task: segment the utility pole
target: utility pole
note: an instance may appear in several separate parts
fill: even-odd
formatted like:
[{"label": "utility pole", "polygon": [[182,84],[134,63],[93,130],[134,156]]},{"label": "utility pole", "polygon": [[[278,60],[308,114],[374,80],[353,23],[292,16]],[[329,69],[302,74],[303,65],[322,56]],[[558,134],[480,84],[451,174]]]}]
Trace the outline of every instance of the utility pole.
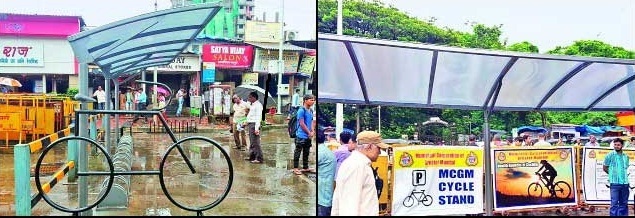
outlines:
[{"label": "utility pole", "polygon": [[282,79],[282,75],[284,71],[283,56],[283,45],[285,40],[284,31],[284,0],[281,0],[282,4],[281,9],[281,18],[280,39],[279,47],[278,68],[278,79],[277,100],[277,109],[276,114],[281,114],[281,93]]}]

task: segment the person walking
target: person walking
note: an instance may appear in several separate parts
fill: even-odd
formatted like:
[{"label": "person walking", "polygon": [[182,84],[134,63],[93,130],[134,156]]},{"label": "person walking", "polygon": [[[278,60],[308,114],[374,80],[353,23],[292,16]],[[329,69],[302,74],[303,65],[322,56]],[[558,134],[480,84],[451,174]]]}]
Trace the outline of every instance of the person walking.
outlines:
[{"label": "person walking", "polygon": [[176,116],[179,117],[182,115],[182,110],[184,102],[184,98],[186,94],[184,88],[180,88],[176,95],[176,96],[178,100],[178,107],[176,112]]},{"label": "person walking", "polygon": [[255,91],[249,93],[248,98],[249,103],[250,101],[249,111],[247,115],[247,126],[249,137],[250,142],[249,153],[249,157],[245,160],[248,160],[252,163],[259,164],[263,162],[263,157],[260,142],[260,128],[262,117],[263,106],[258,100],[258,95]]},{"label": "person walking", "polygon": [[202,95],[203,101],[203,111],[202,109],[201,113],[205,112],[203,113],[207,116],[211,114],[209,109],[210,105],[209,103],[210,99],[210,88],[206,88],[204,92],[203,93],[203,97]]},{"label": "person walking", "polygon": [[249,108],[249,103],[244,101],[237,95],[232,95],[233,109],[233,115],[230,123],[232,130],[233,135],[236,149],[243,150],[247,148],[248,146],[246,142],[245,126],[246,116],[247,112]]},{"label": "person walking", "polygon": [[605,156],[603,166],[603,171],[607,173],[610,185],[610,197],[611,201],[609,215],[612,216],[628,216],[629,181],[627,175],[629,164],[629,158],[622,150],[624,142],[620,137],[613,140],[614,150],[610,152]]},{"label": "person walking", "polygon": [[379,216],[379,203],[375,180],[371,163],[376,161],[380,153],[380,148],[387,149],[388,145],[382,143],[382,139],[379,133],[372,131],[362,131],[357,136],[357,147],[351,154],[342,164],[339,170],[336,180],[336,186],[333,195],[333,200],[331,216]]},{"label": "person walking", "polygon": [[[126,97],[125,110],[130,111],[134,110],[134,105],[133,107],[134,101],[134,94],[132,90],[133,89],[128,89],[126,93]],[[131,116],[128,113],[127,117]]]},{"label": "person walking", "polygon": [[318,156],[317,159],[317,166],[318,170],[317,174],[318,180],[318,216],[331,216],[332,201],[334,188],[334,179],[336,167],[336,162],[334,154],[328,149],[324,143],[325,141],[325,136],[318,131],[318,134],[316,135],[317,151]]}]

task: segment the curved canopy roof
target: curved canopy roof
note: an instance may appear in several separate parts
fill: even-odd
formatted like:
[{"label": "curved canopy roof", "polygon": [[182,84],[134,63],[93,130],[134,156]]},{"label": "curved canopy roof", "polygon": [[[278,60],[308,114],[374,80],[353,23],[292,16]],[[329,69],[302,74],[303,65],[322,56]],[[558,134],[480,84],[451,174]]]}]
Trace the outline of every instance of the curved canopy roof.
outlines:
[{"label": "curved canopy roof", "polygon": [[574,111],[603,110],[610,111],[635,109],[635,60],[538,54],[472,49],[362,38],[358,37],[327,34],[318,34],[318,51],[319,87],[318,98],[320,102],[389,105],[411,107],[510,110],[561,110]]},{"label": "curved canopy roof", "polygon": [[114,78],[124,74],[131,74],[148,67],[168,64],[179,55],[221,8],[220,3],[201,4],[159,11],[141,15],[112,23],[73,35],[68,38],[69,42],[80,62],[93,63],[99,66],[106,78]]}]

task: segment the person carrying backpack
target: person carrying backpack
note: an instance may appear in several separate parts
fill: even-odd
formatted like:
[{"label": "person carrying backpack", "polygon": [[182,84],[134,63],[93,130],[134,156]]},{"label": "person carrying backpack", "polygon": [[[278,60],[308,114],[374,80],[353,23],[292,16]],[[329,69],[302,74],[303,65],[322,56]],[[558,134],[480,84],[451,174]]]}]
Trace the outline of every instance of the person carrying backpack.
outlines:
[{"label": "person carrying backpack", "polygon": [[[311,169],[309,169],[308,162],[309,153],[311,145],[311,139],[315,133],[312,128],[313,118],[313,113],[310,108],[315,102],[315,98],[312,94],[308,94],[303,97],[303,106],[298,109],[296,116],[297,121],[295,135],[296,136],[295,143],[295,148],[293,160],[293,173],[297,175],[302,175],[302,172],[311,171]],[[300,154],[302,154],[303,168],[302,170],[298,170]]]}]

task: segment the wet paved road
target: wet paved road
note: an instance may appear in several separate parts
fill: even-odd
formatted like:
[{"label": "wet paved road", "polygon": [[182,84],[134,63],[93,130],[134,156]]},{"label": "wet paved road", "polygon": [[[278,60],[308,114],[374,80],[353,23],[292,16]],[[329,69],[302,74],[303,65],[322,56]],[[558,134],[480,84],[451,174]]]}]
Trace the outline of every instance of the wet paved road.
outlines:
[{"label": "wet paved road", "polygon": [[[315,216],[316,189],[315,174],[300,176],[295,175],[291,172],[293,152],[291,140],[287,138],[285,129],[274,129],[263,132],[262,143],[264,158],[264,164],[253,164],[243,159],[249,156],[247,152],[231,148],[233,141],[228,131],[214,133],[182,134],[178,137],[185,137],[189,135],[203,135],[211,138],[224,145],[232,161],[234,170],[234,180],[230,193],[218,206],[204,212],[205,215],[270,215],[274,216],[297,215],[304,215]],[[186,211],[172,204],[163,193],[159,184],[159,177],[155,175],[131,176],[131,188],[130,202],[127,209],[96,210],[94,215],[132,215],[136,216],[147,215],[179,215],[192,216],[197,214],[190,211]],[[136,170],[158,170],[161,156],[166,151],[166,145],[171,144],[169,137],[157,134],[134,133],[134,146],[135,156],[132,168]],[[13,154],[0,154],[0,161],[3,166],[0,171],[0,195],[2,202],[8,200],[13,204]],[[207,203],[217,199],[209,196],[197,196],[193,187],[200,187],[185,177],[177,177],[173,178],[183,178],[176,182],[167,182],[168,189],[179,202],[187,201],[190,195],[194,199],[201,199]],[[50,196],[63,205],[76,204],[76,198],[69,199],[67,190],[73,190],[72,185],[63,184],[54,188]],[[57,211],[42,200],[34,209],[33,215],[68,215],[70,214]],[[15,215],[13,206],[0,204],[0,215]],[[94,197],[98,191],[98,181],[89,187],[89,193],[93,193],[93,197],[89,197],[89,202],[93,202]],[[311,147],[310,166],[315,168],[315,147]],[[65,158],[64,152],[57,152],[48,160]],[[36,191],[34,179],[31,179],[32,191]],[[37,161],[37,156],[33,155],[31,159],[32,164]],[[219,168],[226,168],[225,164],[221,162]],[[92,180],[100,181],[105,177],[99,177]],[[220,183],[225,184],[221,178],[217,178]],[[169,154],[177,154],[175,149]],[[171,168],[172,172],[177,168]]]}]

